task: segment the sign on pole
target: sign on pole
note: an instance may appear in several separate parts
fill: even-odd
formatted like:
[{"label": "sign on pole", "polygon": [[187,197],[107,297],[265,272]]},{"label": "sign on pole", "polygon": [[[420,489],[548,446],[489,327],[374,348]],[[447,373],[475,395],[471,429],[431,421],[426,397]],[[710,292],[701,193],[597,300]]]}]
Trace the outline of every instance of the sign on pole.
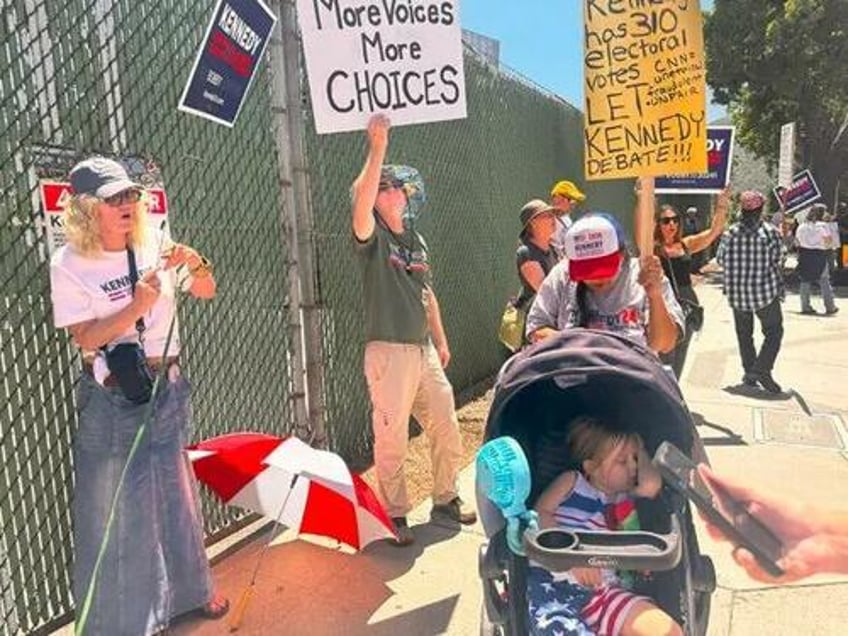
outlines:
[{"label": "sign on pole", "polygon": [[795,122],[785,124],[781,127],[779,157],[778,170],[778,185],[784,188],[790,187],[794,170],[795,134]]},{"label": "sign on pole", "polygon": [[394,1],[363,3],[359,0],[297,0],[297,10],[305,53],[316,131],[320,134],[365,129],[370,116],[375,113],[387,114],[394,125],[400,125],[466,118],[466,96],[458,0],[446,0],[432,4]]},{"label": "sign on pole", "polygon": [[255,75],[277,18],[261,0],[219,0],[213,14],[191,72],[178,105],[179,109],[227,126],[232,128],[240,111],[250,85]]},{"label": "sign on pole", "polygon": [[585,175],[590,180],[662,175],[701,174],[707,172],[705,61],[700,7],[697,0],[682,2],[623,2],[619,0],[584,0]]},{"label": "sign on pole", "polygon": [[783,201],[784,205],[784,210],[786,214],[792,214],[802,209],[821,198],[821,192],[816,183],[810,170],[804,170],[794,176],[790,183],[789,188],[779,185],[773,189],[774,194],[778,201]]},{"label": "sign on pole", "polygon": [[674,177],[658,177],[656,181],[655,192],[665,194],[675,193],[698,194],[718,194],[729,184],[733,157],[734,137],[735,130],[733,126],[708,126],[707,131],[707,172],[702,175],[685,175]]}]

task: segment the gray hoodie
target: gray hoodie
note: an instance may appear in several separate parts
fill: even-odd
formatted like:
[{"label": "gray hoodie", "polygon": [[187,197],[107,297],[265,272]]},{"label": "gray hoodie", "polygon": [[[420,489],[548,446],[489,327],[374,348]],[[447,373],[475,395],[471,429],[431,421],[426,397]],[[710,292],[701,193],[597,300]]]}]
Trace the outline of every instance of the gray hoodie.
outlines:
[{"label": "gray hoodie", "polygon": [[[613,285],[601,291],[590,290],[586,295],[588,313],[587,328],[612,331],[622,334],[647,347],[647,328],[649,320],[649,306],[646,292],[638,280],[640,268],[637,257],[625,260],[621,270]],[[561,330],[577,326],[579,321],[576,296],[577,283],[570,280],[568,272],[568,261],[564,260],[555,266],[544,280],[530,309],[526,323],[526,334],[545,327]],[[685,327],[684,314],[667,279],[663,278],[662,293],[667,309],[682,333]]]}]

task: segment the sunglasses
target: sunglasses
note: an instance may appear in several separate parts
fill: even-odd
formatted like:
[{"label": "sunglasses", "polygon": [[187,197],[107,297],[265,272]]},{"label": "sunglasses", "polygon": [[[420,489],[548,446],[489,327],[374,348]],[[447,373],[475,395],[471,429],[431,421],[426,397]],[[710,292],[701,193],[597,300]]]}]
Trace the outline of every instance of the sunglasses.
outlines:
[{"label": "sunglasses", "polygon": [[392,189],[402,189],[404,184],[403,181],[397,180],[394,180],[386,182],[381,182],[378,187],[378,191],[386,191]]},{"label": "sunglasses", "polygon": [[677,216],[672,216],[668,217],[663,217],[659,219],[659,223],[663,225],[667,225],[672,223],[679,224],[679,217]]},{"label": "sunglasses", "polygon": [[133,189],[128,189],[111,196],[103,198],[103,200],[108,206],[116,207],[128,203],[135,203],[139,201],[141,197],[141,191]]}]

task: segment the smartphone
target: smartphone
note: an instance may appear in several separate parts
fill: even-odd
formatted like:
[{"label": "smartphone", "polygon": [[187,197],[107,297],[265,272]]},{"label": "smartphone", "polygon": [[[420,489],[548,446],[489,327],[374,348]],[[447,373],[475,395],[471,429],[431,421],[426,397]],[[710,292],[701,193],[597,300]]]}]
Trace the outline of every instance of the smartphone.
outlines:
[{"label": "smartphone", "polygon": [[665,441],[659,446],[653,460],[663,477],[664,482],[691,500],[709,521],[725,534],[733,543],[750,551],[765,570],[773,576],[780,576],[785,572],[776,564],[784,556],[784,547],[779,539],[760,521],[750,514],[742,503],[733,498],[723,490],[708,486],[699,475],[696,464],[671,443]]}]

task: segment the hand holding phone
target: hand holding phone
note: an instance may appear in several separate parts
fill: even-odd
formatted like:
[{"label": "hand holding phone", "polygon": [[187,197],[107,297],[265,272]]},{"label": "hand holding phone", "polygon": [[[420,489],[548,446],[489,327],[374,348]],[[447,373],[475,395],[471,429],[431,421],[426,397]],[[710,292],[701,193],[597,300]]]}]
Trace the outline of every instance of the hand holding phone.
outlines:
[{"label": "hand holding phone", "polygon": [[[747,502],[746,509],[754,516],[768,526],[784,545],[783,557],[777,564],[785,574],[776,578],[765,571],[751,553],[745,549],[736,549],[733,555],[736,562],[745,569],[751,578],[764,583],[790,583],[818,573],[848,573],[848,514],[815,507],[803,501],[788,495],[770,495],[742,485],[726,477],[717,475],[706,465],[699,465],[699,474],[710,487],[722,488],[737,500]],[[707,529],[714,538],[721,539],[726,538],[708,522]]]},{"label": "hand holding phone", "polygon": [[760,515],[755,516],[758,511],[755,500],[747,497],[743,491],[727,487],[704,466],[700,469],[671,443],[665,442],[657,450],[654,460],[666,483],[692,501],[715,532],[747,551],[751,563],[757,564],[765,576],[771,577],[771,582],[785,574],[781,565],[785,555],[784,541],[776,535],[776,530],[766,525]]}]

